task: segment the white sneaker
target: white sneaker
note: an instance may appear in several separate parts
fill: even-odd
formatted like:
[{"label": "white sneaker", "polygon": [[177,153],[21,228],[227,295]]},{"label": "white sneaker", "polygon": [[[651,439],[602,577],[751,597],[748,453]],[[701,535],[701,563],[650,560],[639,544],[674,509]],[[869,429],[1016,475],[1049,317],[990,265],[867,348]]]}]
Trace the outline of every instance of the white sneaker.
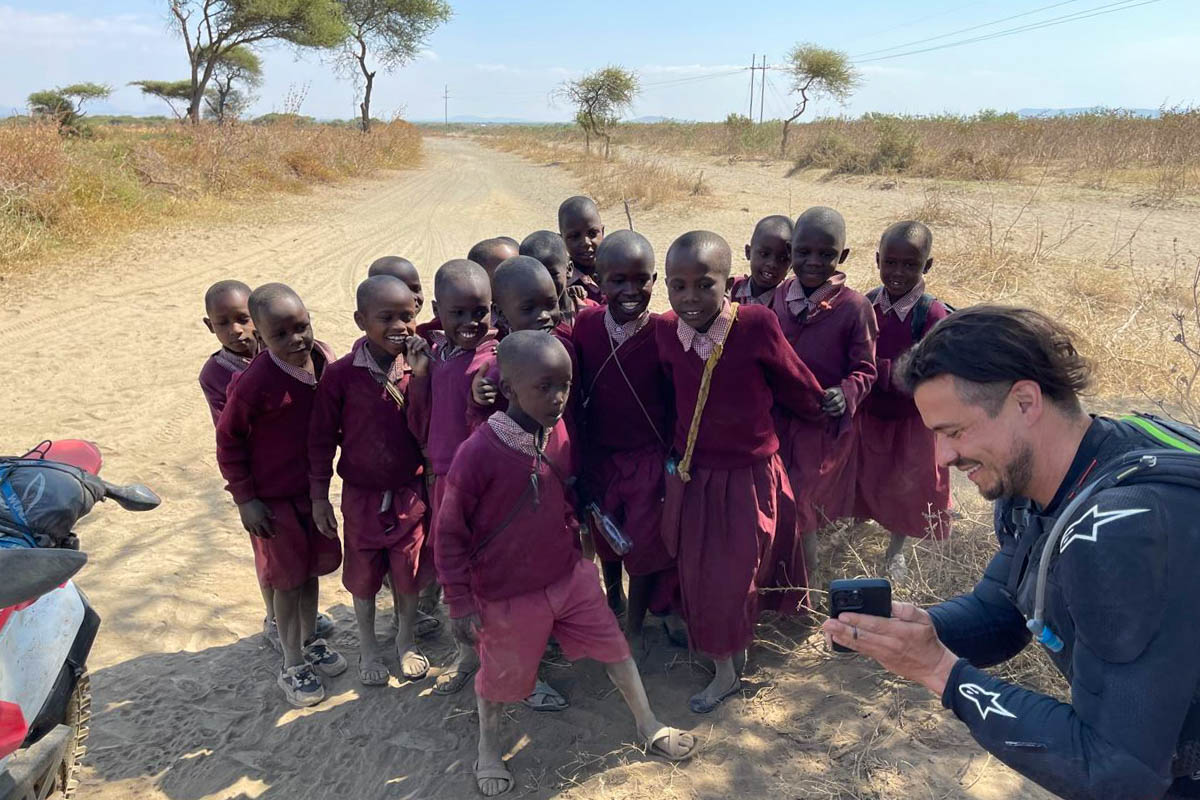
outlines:
[{"label": "white sneaker", "polygon": [[280,672],[277,682],[291,705],[300,708],[314,706],[325,699],[325,690],[319,677],[310,665],[306,663],[289,668],[285,668]]}]

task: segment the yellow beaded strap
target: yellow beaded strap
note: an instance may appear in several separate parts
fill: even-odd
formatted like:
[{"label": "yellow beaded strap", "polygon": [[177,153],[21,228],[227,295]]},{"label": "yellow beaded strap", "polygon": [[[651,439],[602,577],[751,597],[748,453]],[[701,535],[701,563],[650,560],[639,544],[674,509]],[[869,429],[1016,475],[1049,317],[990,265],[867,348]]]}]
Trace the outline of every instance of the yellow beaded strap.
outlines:
[{"label": "yellow beaded strap", "polygon": [[739,304],[735,303],[731,305],[730,327],[724,339],[716,345],[706,362],[699,389],[696,405],[690,426],[684,455],[678,465],[677,470],[681,481],[685,484],[691,480],[690,469],[703,412],[706,405],[710,390],[712,375],[723,353],[725,342],[732,331],[733,324],[736,320]]}]

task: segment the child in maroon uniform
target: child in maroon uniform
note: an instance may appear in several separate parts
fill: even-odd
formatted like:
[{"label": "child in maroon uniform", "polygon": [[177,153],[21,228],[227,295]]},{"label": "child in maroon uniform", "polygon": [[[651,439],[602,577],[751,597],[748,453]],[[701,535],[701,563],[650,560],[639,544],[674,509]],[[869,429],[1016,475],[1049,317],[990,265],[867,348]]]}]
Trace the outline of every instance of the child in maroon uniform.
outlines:
[{"label": "child in maroon uniform", "polygon": [[[479,371],[494,363],[496,342],[488,323],[491,305],[491,289],[487,274],[479,265],[467,260],[452,260],[442,265],[435,274],[433,308],[442,329],[432,334],[428,375],[414,376],[410,385],[410,418],[418,422],[427,463],[431,516],[435,524],[446,489],[446,478],[455,454],[470,433],[468,414],[472,382]],[[455,662],[438,676],[433,692],[444,695],[458,692],[478,668],[478,656],[468,642],[459,641]],[[436,530],[430,530],[430,541],[436,541]]]},{"label": "child in maroon uniform", "polygon": [[334,572],[342,560],[338,540],[320,534],[313,524],[308,489],[308,429],[318,381],[333,357],[327,345],[314,341],[309,315],[299,297],[288,287],[274,282],[255,289],[247,305],[266,353],[260,353],[231,386],[228,401],[217,424],[217,461],[247,531],[251,534],[259,583],[274,590],[273,603],[284,660],[278,683],[290,703],[299,706],[313,705],[324,699],[324,688],[317,673],[336,676],[346,669],[346,661],[315,634],[319,576]]},{"label": "child in maroon uniform", "polygon": [[200,373],[199,381],[215,426],[226,403],[228,385],[234,376],[244,371],[258,351],[258,342],[254,335],[254,325],[248,310],[250,288],[244,283],[234,280],[223,280],[212,285],[205,294],[205,311],[204,324],[217,338],[221,348],[206,361]]},{"label": "child in maroon uniform", "polygon": [[892,382],[891,364],[949,312],[943,304],[925,293],[925,276],[932,267],[932,233],[921,222],[907,221],[892,225],[883,233],[876,256],[882,285],[866,295],[872,302],[879,329],[876,357],[878,378],[856,419],[858,428],[856,517],[874,519],[892,535],[885,556],[886,569],[894,581],[902,581],[908,575],[903,549],[907,537],[947,538],[951,530],[949,469],[939,465],[935,451],[936,435],[925,427],[911,396]]},{"label": "child in maroon uniform", "polygon": [[[760,605],[757,588],[770,585],[806,586],[802,555],[798,570],[792,571],[795,530],[795,507],[787,475],[777,454],[779,446],[770,411],[776,403],[803,418],[818,415],[823,395],[817,381],[784,340],[773,312],[760,306],[734,306],[724,297],[732,261],[730,247],[718,234],[695,230],[680,237],[671,245],[666,258],[666,282],[672,311],[655,322],[655,337],[663,367],[674,388],[674,454],[668,468],[662,530],[668,551],[677,557],[684,613],[693,648],[714,659],[716,675],[707,687],[690,699],[695,713],[707,713],[741,687],[733,659],[750,645]],[[788,609],[794,611],[800,597]]]},{"label": "child in maroon uniform", "polygon": [[446,497],[439,511],[436,558],[454,625],[465,638],[477,640],[482,664],[475,680],[481,730],[475,774],[479,790],[487,797],[508,791],[515,781],[503,761],[498,730],[504,704],[522,700],[534,689],[538,665],[550,636],[554,634],[568,659],[593,658],[606,664],[608,674],[630,707],[648,751],[675,761],[689,757],[696,745],[693,736],[661,725],[653,714],[627,644],[599,589],[595,567],[581,556],[570,496],[571,448],[562,419],[570,391],[572,368],[566,349],[552,335],[535,331],[516,331],[499,344],[502,390],[508,401],[508,412],[497,412],[462,445],[448,474]]},{"label": "child in maroon uniform", "polygon": [[329,365],[318,387],[308,438],[311,501],[316,528],[326,536],[337,537],[337,523],[329,497],[335,451],[342,446],[336,472],[344,479],[341,506],[345,524],[342,583],[352,596],[360,642],[359,679],[365,685],[385,685],[389,676],[375,634],[375,597],[388,575],[398,614],[396,646],[403,678],[417,681],[428,672],[429,662],[414,644],[418,594],[432,579],[432,566],[425,552],[425,494],[421,471],[423,460],[417,440],[409,430],[406,393],[409,375],[408,351],[415,371],[428,365],[415,332],[416,299],[405,284],[389,274],[368,278],[358,288],[355,322],[364,333],[348,355]]},{"label": "child in maroon uniform", "polygon": [[558,221],[559,231],[569,253],[574,273],[572,286],[586,298],[598,304],[602,302],[602,296],[595,279],[595,252],[606,234],[595,201],[585,196],[573,196],[562,202],[558,210]]},{"label": "child in maroon uniform", "polygon": [[[372,262],[368,269],[367,278],[374,277],[380,275],[388,275],[398,278],[410,289],[416,299],[418,314],[424,306],[424,293],[418,270],[408,259],[397,256],[383,256]],[[431,320],[417,325],[417,334],[428,339],[428,332],[440,329],[436,316]]]},{"label": "child in maroon uniform", "polygon": [[731,300],[736,303],[772,306],[775,290],[786,277],[791,258],[791,240],[793,227],[790,219],[786,216],[774,215],[761,219],[754,228],[750,242],[745,247],[746,258],[750,263],[750,275],[736,278],[731,288]]},{"label": "child in maroon uniform", "polygon": [[559,297],[559,304],[562,321],[569,326],[573,325],[577,314],[583,308],[599,305],[586,297],[577,296],[568,289],[574,278],[570,257],[561,236],[553,231],[541,230],[532,233],[523,240],[520,246],[520,254],[534,258],[542,263],[550,273]]},{"label": "child in maroon uniform", "polygon": [[467,254],[467,259],[482,266],[490,278],[502,262],[519,254],[519,247],[517,242],[510,237],[502,236],[483,240],[475,244]]},{"label": "child in maroon uniform", "polygon": [[658,318],[647,309],[656,278],[653,250],[648,240],[633,231],[618,231],[604,239],[596,253],[597,278],[608,305],[582,311],[572,334],[578,356],[582,410],[584,494],[615,522],[633,545],[624,557],[614,552],[593,524],[593,541],[602,566],[610,607],[620,604],[622,561],[631,578],[626,627],[637,651],[641,649],[644,618],[654,596],[657,611],[667,609],[676,584],[673,561],[662,541],[661,521],[665,457],[669,448],[671,399],[655,346],[652,320]]},{"label": "child in maroon uniform", "polygon": [[796,497],[800,523],[799,531],[809,571],[816,568],[817,540],[812,534],[826,522],[853,515],[854,498],[854,435],[853,418],[876,378],[875,356],[876,322],[869,300],[845,285],[845,274],[836,269],[850,253],[845,247],[845,224],[841,215],[831,208],[815,207],[804,212],[795,223],[791,251],[793,275],[777,288],[774,309],[785,337],[825,390],[825,421],[819,424],[780,415],[781,450]]}]

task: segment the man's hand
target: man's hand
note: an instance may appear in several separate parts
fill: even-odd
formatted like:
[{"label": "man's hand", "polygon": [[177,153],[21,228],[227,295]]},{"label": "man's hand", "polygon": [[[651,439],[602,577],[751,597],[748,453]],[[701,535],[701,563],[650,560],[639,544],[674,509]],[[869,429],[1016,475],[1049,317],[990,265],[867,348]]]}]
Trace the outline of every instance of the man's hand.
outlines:
[{"label": "man's hand", "polygon": [[420,377],[428,375],[430,363],[430,355],[429,346],[424,338],[415,335],[408,338],[406,346],[406,357],[413,376]]},{"label": "man's hand", "polygon": [[930,614],[912,604],[892,602],[892,618],[859,614],[847,612],[825,622],[822,627],[828,639],[874,659],[889,672],[921,684],[940,697],[957,658],[938,638]]},{"label": "man's hand", "polygon": [[327,538],[337,539],[337,523],[333,507],[328,498],[312,500],[312,514],[315,525],[319,533]]},{"label": "man's hand", "polygon": [[477,612],[464,617],[453,619],[452,623],[454,634],[458,640],[472,645],[476,643],[481,624],[480,618]]},{"label": "man's hand", "polygon": [[847,411],[847,404],[844,392],[840,387],[833,387],[825,391],[821,408],[822,412],[828,416],[836,418],[842,416]]},{"label": "man's hand", "polygon": [[262,538],[271,538],[275,536],[272,522],[273,516],[269,508],[261,500],[254,498],[244,503],[238,504],[239,513],[243,526],[247,532],[254,536]]},{"label": "man's hand", "polygon": [[472,398],[475,404],[480,406],[487,407],[494,405],[498,394],[496,385],[484,375],[481,370],[475,377],[472,382],[471,389]]}]

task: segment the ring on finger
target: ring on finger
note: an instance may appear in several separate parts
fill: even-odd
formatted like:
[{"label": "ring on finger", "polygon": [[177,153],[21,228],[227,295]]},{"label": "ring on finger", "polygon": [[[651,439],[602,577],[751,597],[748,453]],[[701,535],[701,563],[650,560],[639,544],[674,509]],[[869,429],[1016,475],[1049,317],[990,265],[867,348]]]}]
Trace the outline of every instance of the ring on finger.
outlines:
[{"label": "ring on finger", "polygon": [[852,640],[859,640],[859,631],[857,626],[852,626]]}]

